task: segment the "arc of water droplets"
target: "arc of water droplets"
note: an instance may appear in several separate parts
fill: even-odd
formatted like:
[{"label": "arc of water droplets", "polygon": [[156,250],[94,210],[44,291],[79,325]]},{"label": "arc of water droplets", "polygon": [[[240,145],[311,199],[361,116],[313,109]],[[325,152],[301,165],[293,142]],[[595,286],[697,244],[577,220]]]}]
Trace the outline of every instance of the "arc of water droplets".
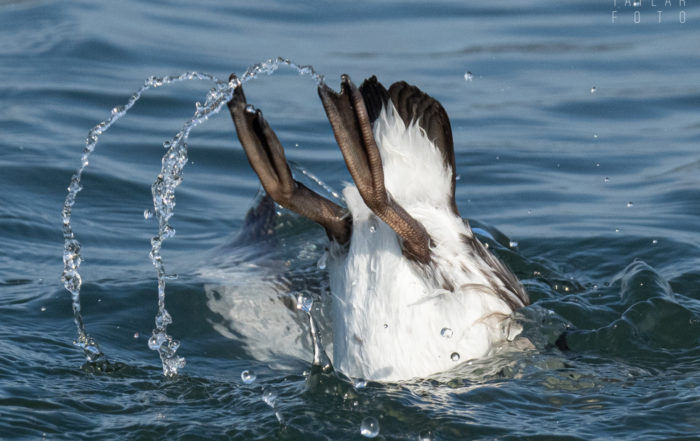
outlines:
[{"label": "arc of water droplets", "polygon": [[74,318],[78,334],[76,345],[82,348],[88,362],[107,361],[96,341],[86,332],[81,312],[80,293],[82,282],[78,269],[81,263],[80,244],[73,231],[71,223],[72,211],[77,195],[83,189],[80,183],[83,172],[89,163],[88,158],[95,148],[101,135],[129,111],[146,90],[186,80],[211,80],[217,85],[208,92],[204,106],[197,102],[195,114],[171,140],[163,144],[168,149],[162,160],[162,169],[152,186],[154,207],[159,223],[159,233],[152,238],[150,256],[158,275],[158,313],[155,320],[156,326],[149,341],[149,348],[158,351],[162,362],[164,375],[175,376],[186,360],[176,355],[179,343],[167,334],[166,330],[172,319],[165,307],[165,268],[160,252],[163,241],[173,236],[176,232],[169,224],[175,204],[175,190],[182,180],[182,172],[187,161],[187,140],[191,130],[219,111],[223,105],[231,99],[235,88],[263,73],[269,75],[273,73],[282,65],[286,65],[298,71],[299,75],[310,75],[320,86],[324,81],[323,76],[314,71],[313,66],[300,66],[281,56],[252,66],[236,81],[224,82],[209,74],[194,72],[184,73],[178,76],[150,77],[124,106],[113,108],[110,118],[95,126],[88,134],[81,158],[81,166],[72,177],[62,211],[64,244],[62,280],[67,291],[71,293]]},{"label": "arc of water droplets", "polygon": [[315,72],[311,66],[298,66],[287,59],[279,57],[250,67],[240,79],[225,83],[218,82],[216,87],[209,91],[204,106],[197,102],[195,114],[171,140],[164,143],[164,147],[169,148],[162,160],[162,169],[152,187],[152,191],[155,213],[159,221],[159,232],[151,241],[152,248],[150,255],[158,274],[158,313],[156,317],[156,326],[149,341],[149,348],[158,351],[162,362],[164,375],[169,376],[177,375],[178,370],[185,365],[185,359],[176,355],[180,343],[167,334],[166,330],[172,319],[165,307],[165,270],[160,251],[163,241],[175,235],[175,231],[169,224],[175,205],[175,190],[182,180],[182,172],[187,162],[187,140],[192,129],[217,113],[232,97],[235,88],[262,73],[270,75],[283,64],[295,68],[301,75],[310,75],[319,83],[323,81],[323,77]]},{"label": "arc of water droplets", "polygon": [[312,181],[317,185],[321,187],[327,194],[331,196],[337,200],[341,200],[340,194],[334,190],[334,189],[324,182],[314,174],[310,172],[303,167],[299,165],[292,161],[289,161],[289,165],[290,165],[292,169],[304,175]]},{"label": "arc of water droplets", "polygon": [[101,135],[105,132],[117,121],[125,115],[128,111],[141,97],[146,90],[166,84],[194,79],[215,80],[212,76],[195,72],[188,72],[176,77],[168,76],[162,78],[150,77],[137,92],[133,94],[125,105],[113,108],[110,117],[106,120],[99,123],[89,131],[81,157],[81,165],[71,179],[68,189],[68,194],[63,205],[62,214],[64,245],[63,261],[64,267],[62,278],[65,289],[71,293],[74,318],[78,334],[78,338],[75,344],[83,349],[87,360],[91,362],[96,362],[104,359],[104,355],[95,341],[87,334],[81,314],[80,291],[82,284],[82,279],[78,271],[82,258],[80,251],[81,247],[72,228],[71,222],[72,216],[72,210],[78,194],[82,189],[81,181],[82,175],[89,162],[89,157],[95,149]]}]

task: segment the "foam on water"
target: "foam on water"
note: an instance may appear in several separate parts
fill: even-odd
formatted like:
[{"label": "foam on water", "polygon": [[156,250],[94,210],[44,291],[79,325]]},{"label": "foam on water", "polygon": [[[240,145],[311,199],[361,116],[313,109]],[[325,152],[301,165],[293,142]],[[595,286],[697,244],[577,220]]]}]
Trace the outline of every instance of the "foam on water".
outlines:
[{"label": "foam on water", "polygon": [[[165,293],[167,276],[161,252],[163,242],[176,234],[170,223],[176,203],[175,190],[182,182],[182,173],[188,158],[187,141],[191,130],[219,112],[224,105],[232,98],[235,88],[261,74],[270,75],[284,65],[291,67],[301,75],[308,75],[319,85],[323,83],[323,76],[317,73],[312,66],[301,66],[281,56],[249,67],[240,78],[232,75],[227,83],[210,74],[195,72],[187,72],[177,76],[150,77],[137,92],[132,95],[125,105],[113,108],[110,117],[89,131],[81,158],[81,165],[71,179],[62,212],[64,244],[62,281],[66,290],[71,294],[74,319],[78,334],[75,344],[83,349],[85,357],[89,363],[109,363],[97,342],[87,332],[81,312],[80,291],[83,282],[78,270],[82,261],[79,242],[71,224],[72,211],[77,195],[82,189],[81,178],[101,135],[129,111],[147,90],[187,80],[203,80],[212,81],[216,84],[207,94],[204,104],[196,102],[194,114],[174,137],[162,144],[167,150],[162,159],[162,168],[152,185],[153,211],[158,220],[159,231],[151,240],[150,258],[157,272],[158,310],[155,320],[155,327],[148,341],[149,348],[158,352],[161,359],[165,376],[174,376],[185,364],[185,359],[177,354],[180,343],[167,334],[167,327],[173,321],[165,306]],[[312,315],[308,312],[313,336],[316,333]],[[321,360],[319,352],[315,350],[314,361]]]}]

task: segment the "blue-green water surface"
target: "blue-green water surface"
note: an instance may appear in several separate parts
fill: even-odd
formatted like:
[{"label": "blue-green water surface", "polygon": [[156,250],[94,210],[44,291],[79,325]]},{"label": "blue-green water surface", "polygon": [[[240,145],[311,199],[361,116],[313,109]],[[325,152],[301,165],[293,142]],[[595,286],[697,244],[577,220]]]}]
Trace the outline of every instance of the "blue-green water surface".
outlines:
[{"label": "blue-green water surface", "polygon": [[[608,439],[633,440],[700,439],[700,7],[698,2],[551,1],[323,2],[267,0],[239,2],[25,0],[0,3],[0,439],[360,440],[363,419],[375,417],[384,440]],[[280,209],[262,235],[244,220],[260,188],[224,111],[191,132],[189,157],[171,223],[178,233],[162,246],[168,274],[167,306],[174,322],[168,329],[188,363],[175,378],[164,378],[158,355],[147,346],[157,310],[156,274],[148,254],[158,223],[143,212],[153,208],[150,187],[161,168],[162,143],[178,131],[213,84],[198,80],[151,90],[101,138],[86,170],[73,214],[73,228],[82,245],[82,312],[87,329],[111,363],[90,366],[77,346],[70,295],[61,282],[63,246],[61,210],[72,174],[77,170],[88,130],[105,119],[150,77],[200,70],[222,79],[276,55],[313,66],[335,87],[342,72],[358,82],[375,73],[385,85],[406,79],[441,101],[451,118],[458,166],[457,202],[461,212],[524,283],[534,304],[516,314],[534,348],[503,352],[487,360],[466,361],[441,378],[396,384],[363,383],[312,370],[307,321],[274,300],[289,293],[309,293],[318,307],[329,300],[327,275],[319,261],[327,244],[322,228]],[[282,141],[298,175],[312,173],[336,192],[350,179],[312,82],[286,67],[245,84],[248,100],[262,110]],[[552,343],[566,329],[570,351],[562,352]],[[245,369],[257,375],[251,383],[240,378]]]}]

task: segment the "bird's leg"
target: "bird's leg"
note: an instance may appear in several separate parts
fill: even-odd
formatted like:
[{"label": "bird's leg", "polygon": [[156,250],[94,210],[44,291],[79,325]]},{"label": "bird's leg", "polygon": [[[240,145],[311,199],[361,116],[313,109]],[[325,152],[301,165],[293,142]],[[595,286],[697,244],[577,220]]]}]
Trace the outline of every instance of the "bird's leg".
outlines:
[{"label": "bird's leg", "polygon": [[278,204],[314,221],[324,227],[329,237],[341,244],[349,242],[351,231],[351,220],[346,209],[319,195],[299,182],[294,180],[286,160],[283,148],[277,137],[264,118],[261,111],[248,106],[241,85],[235,89],[233,97],[228,105],[241,144],[252,167],[258,176],[265,190],[270,196]]},{"label": "bird's leg", "polygon": [[430,262],[430,248],[431,238],[423,226],[395,202],[385,187],[381,157],[374,138],[371,125],[362,95],[346,74],[341,79],[341,93],[336,93],[324,84],[320,85],[318,91],[342,154],[353,179],[366,205],[398,234],[402,240],[402,248],[405,255],[425,265]]}]

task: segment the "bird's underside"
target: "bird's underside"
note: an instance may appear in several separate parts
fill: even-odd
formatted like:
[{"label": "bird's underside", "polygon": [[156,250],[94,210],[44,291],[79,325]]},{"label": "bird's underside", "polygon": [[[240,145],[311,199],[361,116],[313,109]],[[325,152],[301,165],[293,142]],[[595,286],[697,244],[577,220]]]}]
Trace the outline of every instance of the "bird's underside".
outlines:
[{"label": "bird's underside", "polygon": [[[411,363],[431,355],[430,351],[415,351],[415,359],[400,357],[386,361],[381,346],[392,345],[400,340],[374,339],[370,325],[351,317],[357,308],[365,308],[369,314],[390,315],[402,308],[401,302],[409,298],[429,298],[435,289],[456,293],[452,297],[479,303],[474,323],[481,325],[490,317],[503,316],[530,302],[517,278],[480,243],[460,216],[455,201],[455,159],[449,118],[439,102],[405,82],[395,83],[387,90],[373,77],[365,81],[359,89],[343,74],[340,94],[323,84],[319,85],[318,92],[344,159],[355,185],[344,192],[348,208],[343,207],[314,192],[293,179],[281,144],[260,111],[248,105],[241,86],[237,87],[228,105],[241,143],[249,161],[269,196],[280,205],[322,225],[330,240],[346,250],[336,275],[331,274],[334,301],[344,305],[335,319],[342,322],[334,332],[343,334],[344,341],[334,343],[334,351],[341,347],[348,349],[341,357],[352,357],[355,352],[367,352],[367,365]],[[391,374],[375,374],[375,378],[399,378],[403,375],[432,373],[430,363],[421,371],[404,370],[395,366],[388,371],[346,362],[347,372],[372,377],[372,372],[387,372]],[[386,226],[385,236],[365,236],[366,219]],[[383,277],[367,276],[377,268],[358,266],[364,254],[376,256],[369,258],[384,271]],[[434,323],[419,316],[411,320],[423,320],[427,332],[440,321]],[[397,255],[388,256],[385,252],[395,246]],[[404,286],[391,280],[410,280]],[[443,317],[451,316],[454,311],[445,310]],[[471,307],[453,304],[450,309]],[[414,332],[406,322],[406,332]],[[403,319],[396,316],[397,324]]]}]

